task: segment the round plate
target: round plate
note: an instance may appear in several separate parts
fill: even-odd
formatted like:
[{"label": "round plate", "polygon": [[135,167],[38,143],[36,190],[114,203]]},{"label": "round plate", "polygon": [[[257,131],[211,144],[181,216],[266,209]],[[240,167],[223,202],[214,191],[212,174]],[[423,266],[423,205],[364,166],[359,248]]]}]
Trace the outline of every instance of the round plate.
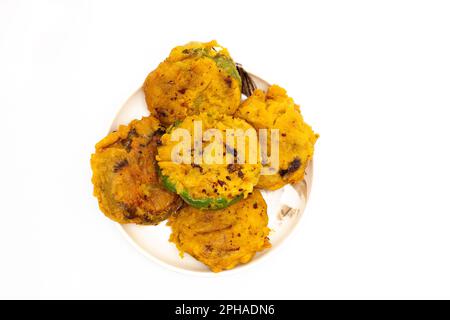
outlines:
[{"label": "round plate", "polygon": [[[120,230],[124,235],[139,251],[152,260],[170,269],[181,272],[199,275],[212,276],[239,271],[254,264],[274,251],[293,230],[303,214],[307,201],[312,181],[313,166],[311,161],[306,171],[304,180],[295,184],[287,185],[280,189],[273,191],[262,190],[262,194],[267,204],[267,211],[269,219],[269,227],[271,231],[269,236],[272,247],[256,254],[252,261],[246,264],[240,265],[231,270],[213,274],[205,265],[186,254],[181,258],[175,245],[168,241],[171,231],[164,221],[157,226],[146,226],[131,224],[122,225],[117,223]],[[116,130],[119,125],[127,124],[133,120],[149,115],[143,91],[141,87],[127,100],[118,113],[109,131]],[[264,90],[268,88],[269,84],[257,76],[248,74],[258,88]]]}]

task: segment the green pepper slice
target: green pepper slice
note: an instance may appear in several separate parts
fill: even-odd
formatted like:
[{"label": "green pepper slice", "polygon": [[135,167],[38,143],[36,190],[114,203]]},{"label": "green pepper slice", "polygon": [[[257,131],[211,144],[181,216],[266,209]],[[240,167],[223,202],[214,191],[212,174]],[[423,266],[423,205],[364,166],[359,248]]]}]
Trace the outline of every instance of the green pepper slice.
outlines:
[{"label": "green pepper slice", "polygon": [[193,198],[186,189],[180,192],[177,192],[175,184],[171,182],[168,176],[163,175],[159,167],[157,165],[157,172],[161,177],[163,185],[166,189],[174,193],[178,193],[183,200],[188,204],[193,207],[200,209],[211,210],[216,210],[223,209],[231,205],[236,203],[243,198],[243,193],[230,200],[222,197],[214,198]]}]

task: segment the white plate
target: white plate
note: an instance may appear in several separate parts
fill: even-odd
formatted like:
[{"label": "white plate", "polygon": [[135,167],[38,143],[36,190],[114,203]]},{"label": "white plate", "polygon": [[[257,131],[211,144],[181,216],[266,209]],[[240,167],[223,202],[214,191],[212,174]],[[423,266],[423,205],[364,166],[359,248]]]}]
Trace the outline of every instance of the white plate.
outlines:
[{"label": "white plate", "polygon": [[[305,179],[298,183],[286,186],[276,191],[261,191],[267,204],[268,210],[270,234],[269,236],[272,247],[257,254],[251,262],[239,266],[231,270],[218,273],[211,272],[205,265],[186,254],[181,258],[177,249],[174,244],[168,241],[171,230],[164,221],[157,226],[143,226],[131,224],[123,225],[117,224],[122,233],[139,251],[152,260],[168,268],[179,272],[207,276],[216,276],[226,273],[236,272],[254,264],[278,248],[282,242],[294,229],[304,212],[312,182],[312,161],[306,170]],[[142,88],[140,88],[127,100],[118,113],[110,129],[112,131],[122,124],[128,124],[131,120],[140,118],[149,115]],[[256,76],[249,74],[259,89],[266,90],[269,85],[267,82]]]}]

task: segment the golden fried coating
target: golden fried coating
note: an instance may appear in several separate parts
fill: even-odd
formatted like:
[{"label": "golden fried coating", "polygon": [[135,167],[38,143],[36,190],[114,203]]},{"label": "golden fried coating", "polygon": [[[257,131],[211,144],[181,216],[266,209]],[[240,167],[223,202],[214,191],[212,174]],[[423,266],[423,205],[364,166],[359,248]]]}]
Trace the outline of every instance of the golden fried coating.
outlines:
[{"label": "golden fried coating", "polygon": [[219,46],[215,40],[207,43],[192,42],[184,46],[175,47],[171,52],[168,58],[149,74],[143,85],[147,105],[152,115],[156,116],[164,125],[171,125],[177,120],[182,120],[187,116],[206,111],[216,111],[226,114],[233,114],[239,106],[241,98],[241,79],[233,61],[226,49]]},{"label": "golden fried coating", "polygon": [[[237,111],[235,115],[247,121],[257,129],[279,129],[279,167],[277,173],[270,175],[261,175],[257,187],[272,190],[280,188],[286,184],[290,183],[294,183],[303,179],[305,170],[313,156],[314,149],[314,145],[318,137],[313,131],[309,125],[305,123],[301,114],[299,106],[295,104],[292,98],[288,97],[285,90],[278,86],[274,85],[268,88],[267,94],[260,90],[255,90],[252,96],[243,102]],[[270,153],[270,135],[268,135],[269,140],[268,149]],[[270,167],[270,163],[266,166]]]},{"label": "golden fried coating", "polygon": [[156,144],[161,134],[159,121],[153,117],[145,117],[140,120],[134,120],[127,126],[120,126],[118,130],[110,134],[96,144],[96,151],[91,158],[91,165],[93,172],[94,195],[98,198],[99,206],[103,213],[112,220],[120,223],[157,224],[179,208],[182,202],[176,195],[168,191],[159,183],[155,165]]},{"label": "golden fried coating", "polygon": [[255,253],[270,247],[267,210],[266,204],[259,191],[255,191],[251,196],[225,209],[204,211],[187,206],[181,209],[178,214],[169,217],[169,224],[173,230],[169,240],[175,243],[181,255],[185,252],[207,265],[214,272],[232,269],[241,263],[247,263],[254,257]]},{"label": "golden fried coating", "polygon": [[[183,121],[170,129],[161,139],[161,144],[158,148],[158,165],[161,171],[165,186],[170,190],[177,193],[190,205],[198,208],[209,209],[221,209],[245,197],[251,192],[258,181],[261,166],[257,156],[258,145],[256,130],[244,120],[221,114],[201,113],[201,114],[188,117]],[[172,157],[175,149],[180,145],[180,141],[175,136],[181,129],[190,133],[191,139],[189,143],[190,150],[188,156],[189,163],[178,163],[173,161]],[[231,146],[228,144],[226,134],[228,129],[241,129],[243,133],[248,132],[248,136],[242,135],[241,141],[245,148],[242,152],[242,163],[237,163],[237,148],[239,141],[234,135]],[[199,140],[202,149],[194,150],[195,127],[196,123],[203,133]],[[252,164],[249,154],[251,149],[250,144],[253,136],[255,149],[255,157]],[[217,129],[218,136],[213,136],[209,139],[205,139],[208,129]],[[196,160],[195,154],[200,155],[201,164]]]}]

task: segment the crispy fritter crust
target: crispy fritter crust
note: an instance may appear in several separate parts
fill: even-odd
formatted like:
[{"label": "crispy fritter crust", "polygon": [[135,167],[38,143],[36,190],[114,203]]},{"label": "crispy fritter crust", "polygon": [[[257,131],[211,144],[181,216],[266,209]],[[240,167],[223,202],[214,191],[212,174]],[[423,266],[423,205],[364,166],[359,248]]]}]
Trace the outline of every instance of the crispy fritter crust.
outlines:
[{"label": "crispy fritter crust", "polygon": [[251,196],[225,209],[213,211],[203,211],[187,206],[181,209],[179,213],[169,218],[169,224],[173,230],[169,240],[175,243],[181,255],[185,252],[207,265],[214,272],[232,269],[241,263],[247,263],[254,257],[255,253],[270,247],[267,209],[266,203],[259,191],[255,191]]},{"label": "crispy fritter crust", "polygon": [[216,111],[226,114],[233,114],[239,106],[241,98],[241,80],[234,63],[227,50],[219,46],[215,40],[208,43],[192,42],[184,46],[175,47],[171,52],[168,58],[149,74],[143,85],[147,105],[152,115],[156,116],[164,125],[171,125],[177,120],[182,120],[187,116],[206,111]]},{"label": "crispy fritter crust", "polygon": [[[272,85],[268,90],[266,94],[260,90],[255,90],[252,96],[243,102],[237,111],[235,116],[242,118],[251,124],[257,129],[279,129],[279,169],[271,175],[261,175],[257,187],[265,189],[274,190],[280,188],[289,183],[294,183],[303,179],[306,167],[313,156],[314,150],[314,145],[318,137],[307,123],[305,123],[300,112],[300,107],[294,103],[293,99],[287,96],[286,91],[277,85]],[[269,138],[268,149],[270,153],[270,133]]]},{"label": "crispy fritter crust", "polygon": [[[244,120],[225,115],[205,113],[188,117],[176,126],[177,129],[186,129],[192,138],[191,147],[194,151],[194,127],[195,121],[201,121],[203,134],[209,129],[219,129],[222,135],[221,148],[219,156],[223,164],[210,163],[195,164],[195,158],[191,155],[191,164],[173,162],[172,155],[174,149],[180,142],[172,137],[175,131],[170,129],[161,139],[161,144],[158,148],[158,164],[162,174],[175,192],[179,194],[190,204],[199,208],[212,209],[220,209],[232,204],[237,197],[246,198],[258,181],[261,165],[256,157],[253,165],[249,160],[247,153],[245,163],[240,164],[227,162],[227,157],[236,162],[236,152],[237,138],[233,146],[229,146],[226,142],[226,129],[240,129],[244,132],[248,130],[253,131],[257,149],[257,134],[253,127]],[[205,160],[207,148],[217,141],[213,137],[211,141],[204,141],[202,159]],[[245,137],[246,151],[249,151],[249,139]]]},{"label": "crispy fritter crust", "polygon": [[127,223],[146,224],[157,224],[179,208],[182,203],[178,196],[164,189],[160,184],[155,165],[156,144],[161,132],[159,121],[153,117],[145,117],[140,120],[134,120],[127,126],[121,126],[117,131],[110,134],[96,144],[96,153],[91,156],[91,165],[93,172],[94,195],[98,198],[99,206],[103,213],[112,220],[123,224]]}]

